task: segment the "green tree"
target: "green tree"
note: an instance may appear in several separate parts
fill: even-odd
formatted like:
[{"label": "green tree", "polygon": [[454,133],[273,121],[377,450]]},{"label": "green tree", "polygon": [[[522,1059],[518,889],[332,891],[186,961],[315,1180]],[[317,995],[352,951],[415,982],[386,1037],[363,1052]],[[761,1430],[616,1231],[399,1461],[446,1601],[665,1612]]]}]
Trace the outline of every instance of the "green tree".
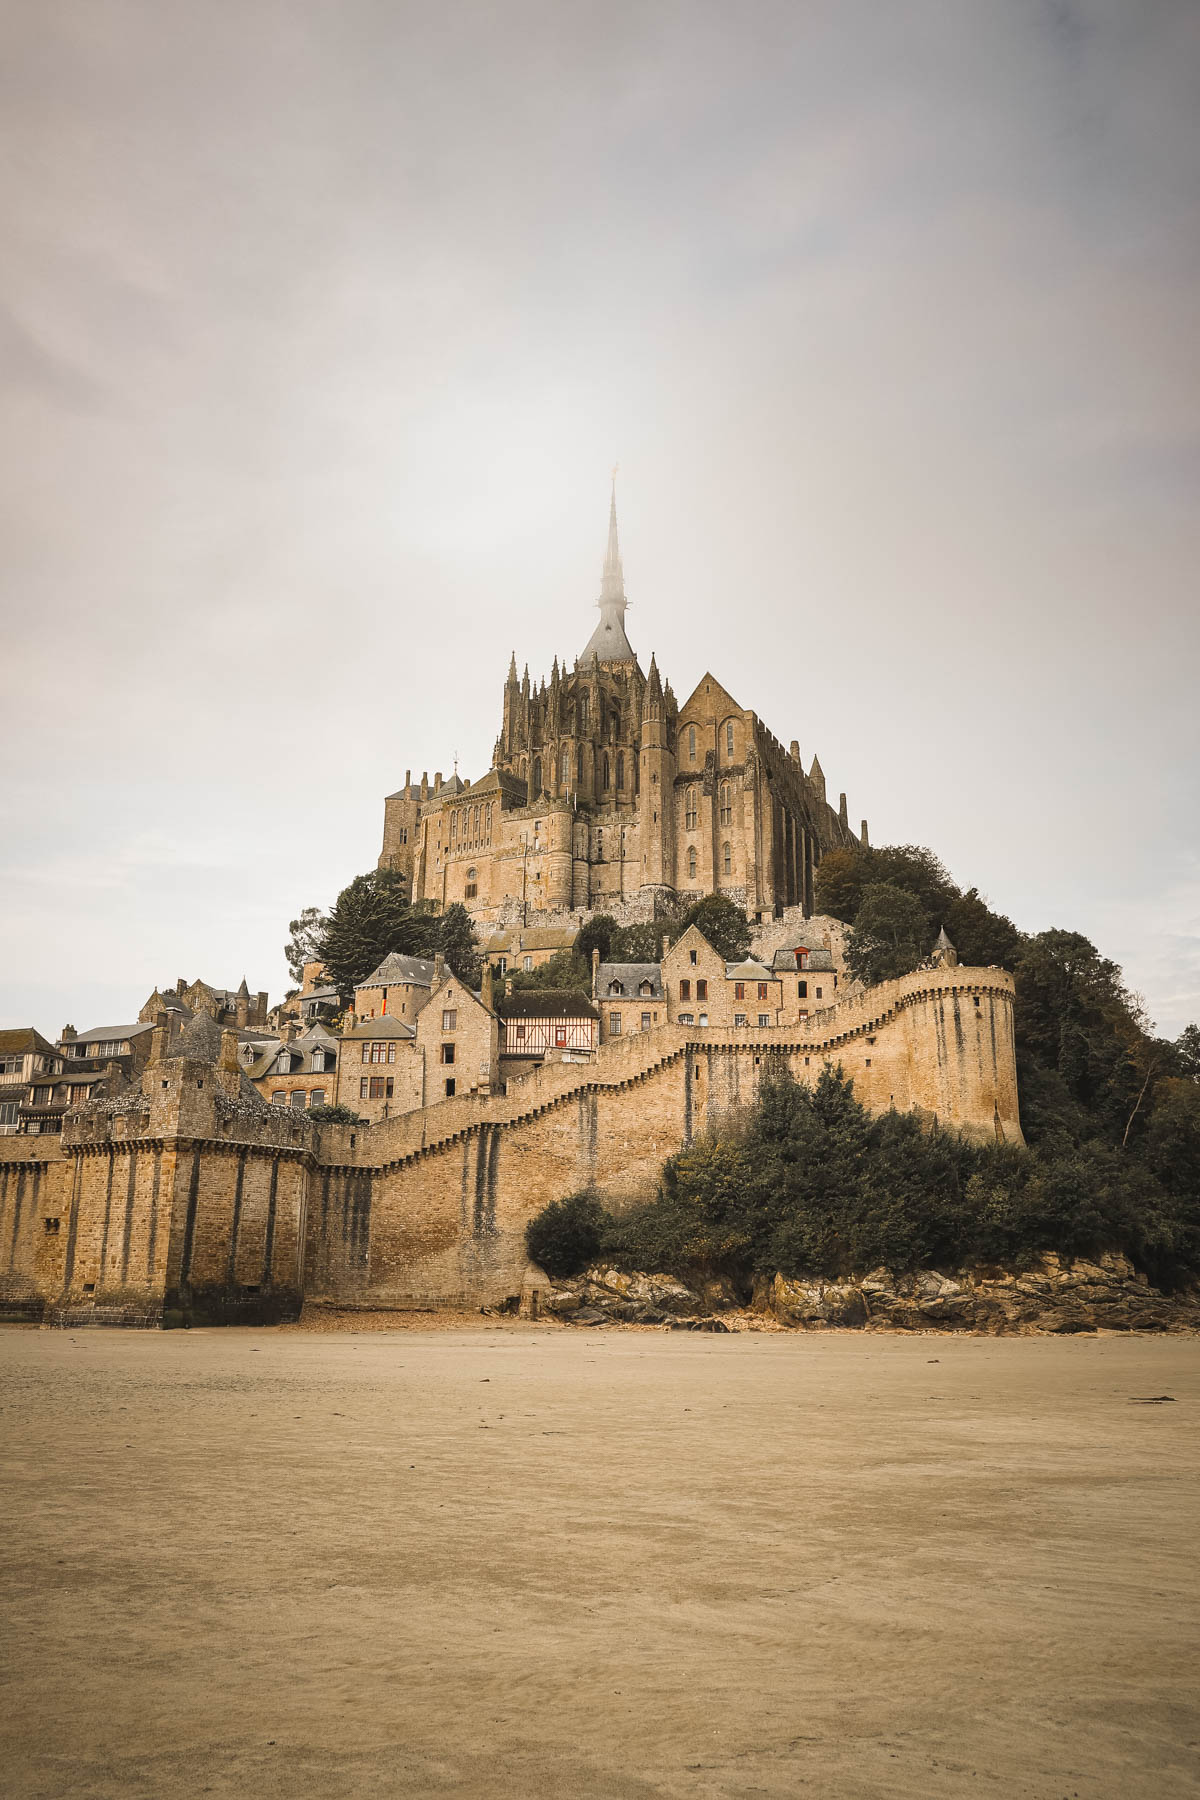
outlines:
[{"label": "green tree", "polygon": [[393,951],[417,955],[428,954],[431,934],[436,932],[437,917],[425,909],[414,910],[409,904],[407,878],[394,870],[376,869],[355,877],[341,892],[315,945],[317,957],[324,963],[327,981],[338,989],[343,1001],[348,1003],[355,988]]},{"label": "green tree", "polygon": [[615,962],[657,962],[661,961],[663,937],[671,935],[669,927],[660,920],[640,923],[617,928],[611,938],[607,960]]},{"label": "green tree", "polygon": [[610,961],[610,946],[619,929],[615,918],[610,915],[601,913],[595,915],[582,926],[577,939],[575,949],[579,955],[590,966],[593,948],[599,951],[601,961]]},{"label": "green tree", "polygon": [[889,883],[874,883],[865,888],[847,941],[846,964],[854,977],[870,985],[909,973],[930,953],[929,924],[924,909],[914,895]]},{"label": "green tree", "polygon": [[[748,954],[751,932],[744,910],[722,895],[710,893],[685,910],[672,934],[672,942],[693,924],[727,962],[740,961]],[[659,959],[656,951],[653,961]]]},{"label": "green tree", "polygon": [[847,849],[838,849],[825,854],[818,865],[815,878],[815,900],[817,912],[839,919],[848,924],[852,923],[860,903],[863,889],[870,877],[869,852]]},{"label": "green tree", "polygon": [[560,950],[541,964],[528,971],[517,969],[508,970],[505,981],[511,983],[514,992],[529,990],[574,990],[589,996],[591,991],[591,968],[575,950]]},{"label": "green tree", "polygon": [[1015,968],[1024,937],[1010,919],[992,911],[974,887],[950,901],[935,923],[943,925],[958,953],[960,962],[971,966]]},{"label": "green tree", "polygon": [[469,987],[477,990],[480,985],[482,970],[477,937],[469,914],[461,903],[456,902],[451,904],[437,922],[436,946],[455,975]]},{"label": "green tree", "polygon": [[[1142,1111],[1147,1117],[1153,1103],[1153,1069],[1149,1067],[1150,1049],[1140,1005],[1125,988],[1118,965],[1105,957],[1081,934],[1054,929],[1031,936],[1023,945],[1016,966],[1016,1039],[1023,1120],[1026,1091],[1039,1092],[1038,1071],[1048,1071],[1059,1078],[1066,1101],[1090,1115],[1090,1132],[1120,1143],[1142,1093]],[[1077,1123],[1064,1115],[1064,1128],[1078,1131]],[[1143,1091],[1149,1074],[1150,1090]]]},{"label": "green tree", "polygon": [[527,1224],[525,1233],[526,1249],[531,1260],[540,1266],[551,1279],[564,1279],[581,1273],[600,1253],[606,1217],[604,1210],[593,1195],[577,1194],[549,1204]]},{"label": "green tree", "polygon": [[904,889],[919,902],[932,929],[929,934],[931,941],[948,908],[959,896],[959,890],[936,854],[926,847],[915,845],[880,846],[864,852],[869,870],[869,884],[884,883]]},{"label": "green tree", "polygon": [[327,915],[318,907],[310,906],[303,909],[298,918],[293,919],[288,926],[289,938],[283,948],[290,975],[298,985],[302,983],[305,963],[319,960],[319,946],[328,922]]}]

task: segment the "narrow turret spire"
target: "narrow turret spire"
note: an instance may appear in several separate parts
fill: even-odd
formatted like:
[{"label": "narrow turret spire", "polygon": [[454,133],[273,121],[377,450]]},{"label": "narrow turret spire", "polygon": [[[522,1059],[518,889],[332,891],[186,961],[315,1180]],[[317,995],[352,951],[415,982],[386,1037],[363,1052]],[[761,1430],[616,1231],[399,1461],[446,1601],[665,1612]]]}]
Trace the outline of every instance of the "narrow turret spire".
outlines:
[{"label": "narrow turret spire", "polygon": [[601,662],[634,662],[636,658],[625,633],[624,617],[627,606],[619,547],[615,495],[615,469],[614,467],[610,507],[608,538],[602,578],[602,592],[597,604],[601,612],[601,620],[583,652],[585,662],[594,653]]}]

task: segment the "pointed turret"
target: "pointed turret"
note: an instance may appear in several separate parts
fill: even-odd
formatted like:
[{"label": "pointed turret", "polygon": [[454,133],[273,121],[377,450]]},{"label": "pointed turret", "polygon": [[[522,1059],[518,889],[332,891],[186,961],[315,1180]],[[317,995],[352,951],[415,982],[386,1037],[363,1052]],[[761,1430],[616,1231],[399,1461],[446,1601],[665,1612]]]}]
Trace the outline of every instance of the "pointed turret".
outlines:
[{"label": "pointed turret", "polygon": [[614,470],[610,507],[608,538],[602,578],[602,591],[597,603],[602,617],[583,653],[584,661],[593,654],[602,662],[635,662],[635,656],[625,633],[624,618],[627,605],[619,547],[615,498],[615,474]]},{"label": "pointed turret", "polygon": [[814,786],[822,800],[826,798],[825,777],[818,758],[815,754],[807,777]]},{"label": "pointed turret", "polygon": [[507,678],[507,685],[514,688],[518,687],[518,675],[514,649],[510,659],[510,665]]},{"label": "pointed turret", "polygon": [[958,962],[957,953],[945,930],[943,925],[934,944],[931,960],[935,966],[952,967],[957,966]]}]

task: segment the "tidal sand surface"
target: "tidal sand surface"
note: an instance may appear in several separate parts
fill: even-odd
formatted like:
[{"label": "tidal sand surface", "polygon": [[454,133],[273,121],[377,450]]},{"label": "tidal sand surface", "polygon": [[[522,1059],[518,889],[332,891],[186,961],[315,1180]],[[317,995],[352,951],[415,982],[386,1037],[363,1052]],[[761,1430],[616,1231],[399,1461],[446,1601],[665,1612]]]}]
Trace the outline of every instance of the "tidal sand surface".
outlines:
[{"label": "tidal sand surface", "polygon": [[282,1330],[0,1332],[1,1786],[10,1800],[431,1796],[818,1796],[823,1800],[957,1796],[1081,1800],[1195,1796],[1200,1790],[1200,1340],[1186,1337],[1033,1339],[591,1331],[480,1324],[464,1330],[317,1334]]}]

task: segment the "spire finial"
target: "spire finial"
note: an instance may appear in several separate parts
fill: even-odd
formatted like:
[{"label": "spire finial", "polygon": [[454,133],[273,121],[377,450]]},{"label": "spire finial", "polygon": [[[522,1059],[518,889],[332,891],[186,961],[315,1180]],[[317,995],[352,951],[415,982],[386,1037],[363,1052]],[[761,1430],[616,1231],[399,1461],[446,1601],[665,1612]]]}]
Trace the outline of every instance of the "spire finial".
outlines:
[{"label": "spire finial", "polygon": [[611,472],[610,518],[601,592],[597,604],[601,612],[601,620],[583,652],[585,662],[595,653],[602,662],[634,662],[635,658],[626,636],[623,622],[627,604],[619,546],[615,494],[616,464]]}]

